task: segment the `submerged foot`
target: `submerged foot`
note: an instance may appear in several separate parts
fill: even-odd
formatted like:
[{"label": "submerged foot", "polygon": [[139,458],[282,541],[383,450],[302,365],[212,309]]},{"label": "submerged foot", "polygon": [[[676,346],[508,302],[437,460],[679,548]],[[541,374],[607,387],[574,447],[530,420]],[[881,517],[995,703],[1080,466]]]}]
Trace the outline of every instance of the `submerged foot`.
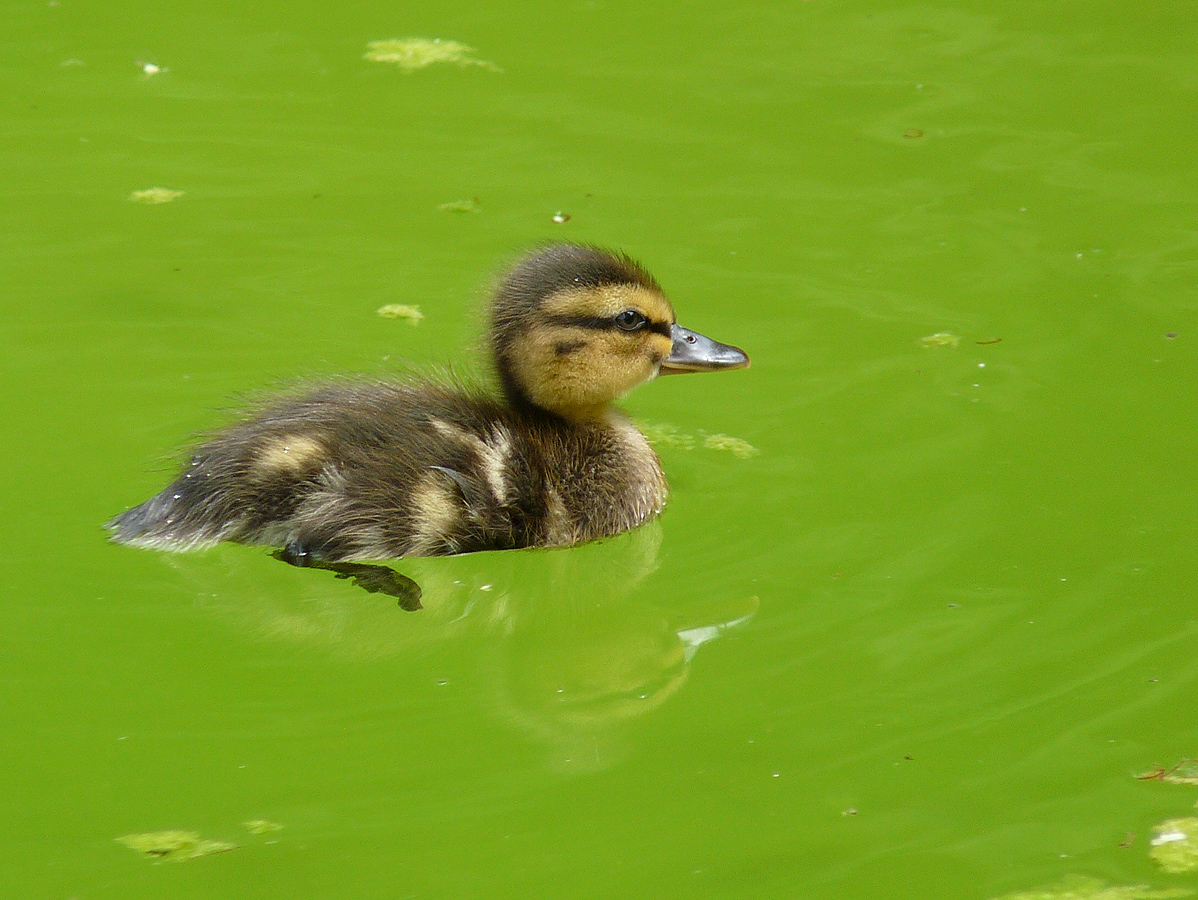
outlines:
[{"label": "submerged foot", "polygon": [[349,579],[356,585],[371,593],[383,593],[398,599],[398,606],[407,611],[414,611],[422,608],[421,600],[422,590],[415,581],[387,566],[374,564],[346,562],[330,562],[322,560],[319,556],[293,543],[273,552],[274,557],[293,566],[328,570],[333,572],[338,579]]}]

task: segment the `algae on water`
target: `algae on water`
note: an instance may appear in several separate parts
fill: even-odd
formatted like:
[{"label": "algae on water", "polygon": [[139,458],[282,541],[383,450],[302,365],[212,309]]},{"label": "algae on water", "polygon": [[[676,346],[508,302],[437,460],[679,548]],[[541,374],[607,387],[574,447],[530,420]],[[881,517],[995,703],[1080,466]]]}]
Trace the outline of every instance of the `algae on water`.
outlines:
[{"label": "algae on water", "polygon": [[1155,826],[1156,836],[1152,838],[1149,855],[1164,871],[1174,874],[1198,870],[1198,818],[1188,817],[1167,820]]},{"label": "algae on water", "polygon": [[378,309],[377,313],[380,317],[394,319],[405,319],[415,324],[422,320],[424,316],[418,305],[388,304]]},{"label": "algae on water", "polygon": [[1155,890],[1145,885],[1106,885],[1101,880],[1086,876],[1068,876],[1055,884],[1031,890],[1005,894],[993,900],[1165,900],[1193,895],[1192,891],[1182,888]]},{"label": "algae on water", "polygon": [[731,452],[736,458],[745,459],[758,455],[760,451],[755,447],[742,439],[718,433],[706,436],[703,443],[705,448],[715,450]]},{"label": "algae on water", "polygon": [[165,831],[124,835],[115,839],[131,849],[155,859],[165,859],[180,862],[237,849],[238,845],[223,841],[203,839],[198,833],[187,831],[173,831]]},{"label": "algae on water", "polygon": [[370,61],[392,64],[405,71],[413,71],[438,63],[450,63],[461,67],[476,66],[498,72],[502,70],[490,61],[470,57],[474,49],[460,42],[452,40],[417,38],[378,40],[369,42],[363,58]]},{"label": "algae on water", "polygon": [[244,827],[252,834],[258,835],[275,832],[283,830],[283,825],[269,820],[261,819],[253,819],[243,823]]},{"label": "algae on water", "polygon": [[667,423],[645,424],[640,428],[649,443],[675,447],[686,450],[692,450],[696,445],[696,439],[691,435],[681,432],[676,426]]},{"label": "algae on water", "polygon": [[183,196],[185,192],[161,187],[153,187],[148,189],[133,191],[128,198],[131,202],[137,202],[149,205],[154,205],[172,202],[176,199]]},{"label": "algae on water", "polygon": [[685,450],[692,450],[701,443],[702,447],[709,450],[730,452],[739,459],[747,459],[760,454],[760,450],[742,439],[720,433],[710,434],[701,431],[696,435],[686,433],[669,423],[649,423],[641,426],[641,431],[651,444],[674,447]]},{"label": "algae on water", "polygon": [[957,348],[961,340],[959,336],[948,332],[939,332],[921,338],[919,342],[926,347],[942,347]]},{"label": "algae on water", "polygon": [[438,208],[442,211],[460,213],[469,213],[478,212],[481,207],[478,198],[471,198],[461,200],[451,201],[439,204]]}]

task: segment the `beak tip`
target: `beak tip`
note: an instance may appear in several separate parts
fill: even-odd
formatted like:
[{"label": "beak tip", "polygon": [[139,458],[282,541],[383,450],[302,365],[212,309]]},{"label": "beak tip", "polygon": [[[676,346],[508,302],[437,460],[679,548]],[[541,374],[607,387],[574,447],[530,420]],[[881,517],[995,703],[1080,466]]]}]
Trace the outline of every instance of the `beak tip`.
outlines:
[{"label": "beak tip", "polygon": [[729,351],[732,351],[736,355],[722,368],[735,369],[747,369],[751,367],[751,360],[747,353],[737,347],[728,347]]}]

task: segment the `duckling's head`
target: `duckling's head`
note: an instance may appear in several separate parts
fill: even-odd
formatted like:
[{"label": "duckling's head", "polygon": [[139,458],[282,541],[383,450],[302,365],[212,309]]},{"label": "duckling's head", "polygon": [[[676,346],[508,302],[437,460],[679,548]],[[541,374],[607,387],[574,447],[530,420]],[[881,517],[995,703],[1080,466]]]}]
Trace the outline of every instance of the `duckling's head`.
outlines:
[{"label": "duckling's head", "polygon": [[742,350],[713,341],[677,325],[673,308],[654,277],[629,257],[594,247],[571,244],[554,244],[532,252],[517,262],[501,281],[493,299],[490,337],[495,364],[505,395],[514,405],[538,407],[570,419],[600,418],[610,403],[661,373],[748,367],[749,360]]}]

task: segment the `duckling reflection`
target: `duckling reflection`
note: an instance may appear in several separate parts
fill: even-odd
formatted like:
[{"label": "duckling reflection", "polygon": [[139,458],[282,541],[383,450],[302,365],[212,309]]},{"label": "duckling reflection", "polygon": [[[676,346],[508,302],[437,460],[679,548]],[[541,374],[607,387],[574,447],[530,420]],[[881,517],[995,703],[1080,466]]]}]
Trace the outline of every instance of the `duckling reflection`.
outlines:
[{"label": "duckling reflection", "polygon": [[630,744],[637,723],[654,714],[685,688],[692,667],[704,659],[698,648],[754,615],[757,598],[679,594],[671,586],[699,581],[658,563],[663,530],[657,521],[633,532],[569,550],[493,553],[412,561],[411,574],[423,584],[425,612],[415,618],[398,614],[393,606],[355,597],[355,590],[331,579],[306,579],[300,570],[260,591],[262,558],[239,547],[211,550],[205,567],[186,557],[166,558],[193,579],[202,603],[240,629],[303,649],[359,660],[393,660],[405,669],[404,679],[439,679],[450,666],[457,696],[472,697],[492,715],[542,748],[552,767],[570,771],[589,771],[616,763]]},{"label": "duckling reflection", "polygon": [[[653,604],[651,591],[631,595],[596,571],[593,577],[574,580],[573,602],[514,619],[505,640],[488,645],[488,672],[497,712],[525,735],[546,747],[553,768],[580,773],[605,769],[624,758],[631,743],[630,734],[636,722],[658,711],[685,687],[700,646],[750,619],[757,610],[757,597],[733,599],[691,598],[675,609]],[[598,568],[599,558],[589,562]]]}]

